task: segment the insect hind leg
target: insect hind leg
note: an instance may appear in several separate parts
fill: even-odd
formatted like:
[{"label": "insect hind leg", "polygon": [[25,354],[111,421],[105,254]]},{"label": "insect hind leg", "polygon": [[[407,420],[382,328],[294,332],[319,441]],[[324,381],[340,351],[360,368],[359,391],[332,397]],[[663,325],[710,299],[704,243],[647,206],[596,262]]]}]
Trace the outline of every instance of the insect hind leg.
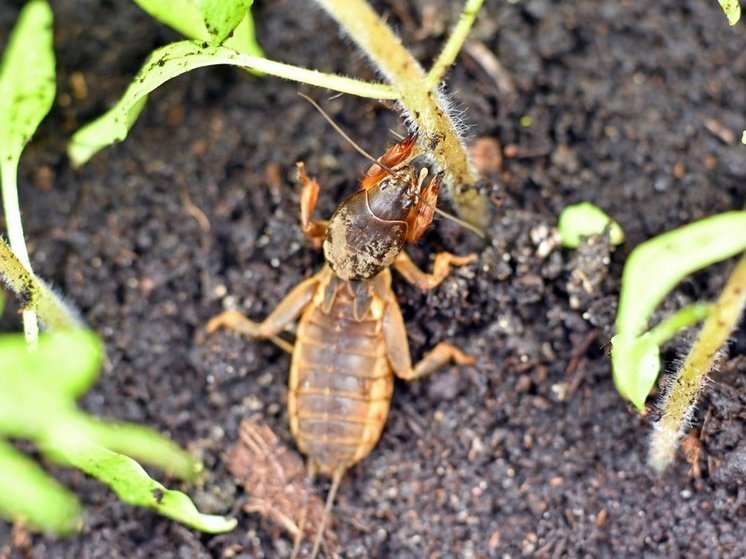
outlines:
[{"label": "insect hind leg", "polygon": [[310,557],[310,559],[315,559],[320,549],[324,533],[326,528],[341,480],[347,468],[339,468],[332,474],[332,483],[328,494],[320,524],[314,542]]}]

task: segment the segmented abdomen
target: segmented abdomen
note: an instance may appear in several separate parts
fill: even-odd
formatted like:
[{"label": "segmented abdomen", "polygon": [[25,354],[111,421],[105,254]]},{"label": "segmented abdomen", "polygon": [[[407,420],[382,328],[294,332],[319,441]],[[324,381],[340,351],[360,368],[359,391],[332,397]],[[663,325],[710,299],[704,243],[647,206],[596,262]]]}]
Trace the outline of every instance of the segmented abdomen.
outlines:
[{"label": "segmented abdomen", "polygon": [[291,430],[300,449],[318,469],[321,473],[331,474],[340,469],[344,470],[367,456],[379,439],[388,413],[393,387],[393,376],[386,354],[381,320],[372,318],[369,312],[364,320],[356,321],[352,315],[352,298],[339,292],[328,315],[312,304],[302,317],[298,329],[290,375],[288,405]]}]

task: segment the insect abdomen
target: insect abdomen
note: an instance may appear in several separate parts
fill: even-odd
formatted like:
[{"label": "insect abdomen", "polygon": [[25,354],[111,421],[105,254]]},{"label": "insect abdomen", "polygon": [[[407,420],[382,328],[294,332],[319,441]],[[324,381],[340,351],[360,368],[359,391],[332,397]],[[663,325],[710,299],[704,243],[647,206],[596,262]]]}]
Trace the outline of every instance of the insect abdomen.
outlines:
[{"label": "insect abdomen", "polygon": [[360,321],[353,319],[352,298],[339,292],[328,314],[313,305],[305,312],[299,325],[291,369],[288,402],[291,430],[301,451],[315,464],[320,472],[330,474],[339,469],[346,469],[367,456],[379,439],[388,413],[393,387],[393,375],[386,356],[381,320],[369,316]]}]

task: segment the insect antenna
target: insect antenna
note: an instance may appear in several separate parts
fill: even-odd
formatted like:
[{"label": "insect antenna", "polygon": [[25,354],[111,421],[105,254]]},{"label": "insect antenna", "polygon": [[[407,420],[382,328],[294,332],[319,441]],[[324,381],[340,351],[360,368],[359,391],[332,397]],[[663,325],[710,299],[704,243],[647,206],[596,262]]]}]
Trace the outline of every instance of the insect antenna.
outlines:
[{"label": "insect antenna", "polygon": [[[298,91],[298,95],[306,99],[349,144],[362,155],[372,162],[385,170],[392,175],[395,173],[392,169],[378,160],[368,153],[346,134],[339,125],[337,125],[331,117],[310,97]],[[486,233],[477,227],[446,212],[436,207],[432,207],[427,204],[433,211],[441,216],[454,222],[471,231],[481,238],[486,239],[487,237]]]},{"label": "insect antenna", "polygon": [[393,175],[394,173],[393,169],[379,161],[367,152],[360,146],[338,125],[334,121],[315,101],[308,96],[300,92],[297,94],[307,100],[327,121],[355,150],[373,163],[386,170],[389,174]]},{"label": "insect antenna", "polygon": [[316,535],[313,547],[311,552],[310,559],[315,559],[319,551],[325,529],[341,480],[346,470],[339,467],[333,474],[331,486],[328,493],[326,502],[321,521],[320,526]]},{"label": "insect antenna", "polygon": [[483,239],[488,239],[486,232],[471,224],[466,221],[459,218],[437,207],[434,207],[433,210],[439,215],[449,220],[454,222],[476,234],[478,236]]}]

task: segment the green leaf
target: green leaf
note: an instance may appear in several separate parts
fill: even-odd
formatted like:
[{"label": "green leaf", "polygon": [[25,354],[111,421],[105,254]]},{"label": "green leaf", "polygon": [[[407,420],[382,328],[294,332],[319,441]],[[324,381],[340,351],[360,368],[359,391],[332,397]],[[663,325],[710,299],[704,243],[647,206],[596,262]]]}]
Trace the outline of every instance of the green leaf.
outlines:
[{"label": "green leaf", "polygon": [[132,459],[96,445],[92,445],[74,454],[66,456],[71,464],[106,484],[116,493],[121,500],[132,505],[150,508],[167,517],[207,533],[220,533],[232,530],[236,525],[236,520],[214,515],[200,514],[187,495],[181,492],[167,489],[161,484],[149,477],[142,467]]},{"label": "green leaf", "polygon": [[[147,95],[140,95],[136,100],[132,100],[126,110],[122,111],[118,105],[101,117],[76,133],[68,149],[68,154],[74,166],[82,165],[104,147],[125,139],[128,132],[135,123],[147,100]],[[212,43],[215,39],[209,31],[205,20],[196,0],[134,0],[138,5],[150,15],[188,38]],[[224,22],[220,25],[233,25],[219,42],[225,41],[226,46],[237,51],[256,57],[263,57],[264,53],[256,40],[254,23],[248,8],[254,1],[230,2],[219,0],[210,12],[220,18],[220,6],[227,4],[240,4],[245,6],[238,21]],[[107,115],[115,111],[121,114],[115,119]],[[210,23],[211,29],[223,29]],[[160,50],[151,54],[151,60]],[[256,75],[262,75],[262,72],[252,71]],[[140,73],[133,82],[140,78]]]},{"label": "green leaf", "polygon": [[651,314],[668,293],[685,277],[698,270],[746,250],[746,211],[733,211],[710,217],[663,234],[639,245],[630,255],[625,265],[616,324],[617,333],[634,337],[643,331]]},{"label": "green leaf", "polygon": [[616,324],[617,335],[612,340],[612,361],[615,383],[620,393],[631,400],[640,410],[655,382],[659,371],[659,346],[683,329],[703,319],[707,312],[707,305],[695,304],[682,309],[647,333],[643,333],[654,310],[667,295],[683,278],[698,270],[746,250],[746,211],[734,211],[710,217],[658,236],[638,246],[630,255],[625,265]]},{"label": "green leaf", "polygon": [[140,97],[132,100],[128,106],[121,105],[124,98],[110,110],[96,120],[80,129],[74,134],[68,147],[68,154],[73,166],[80,166],[86,162],[103,148],[117,142],[124,140],[147,102],[147,93]]},{"label": "green leaf", "polygon": [[25,5],[11,34],[0,68],[0,163],[5,165],[10,159],[15,167],[22,150],[33,134],[41,121],[51,108],[55,93],[55,60],[52,45],[52,13],[47,2],[40,0],[32,0]]},{"label": "green leaf", "polygon": [[[12,32],[0,66],[0,184],[7,231],[11,247],[24,267],[30,271],[31,266],[24,238],[17,188],[17,167],[23,149],[52,105],[55,93],[55,61],[53,47],[52,11],[44,0],[32,0],[25,5]],[[38,322],[34,309],[24,309],[23,316],[25,333],[29,343],[33,345],[38,335]]]},{"label": "green leaf", "polygon": [[68,418],[74,409],[74,400],[85,392],[96,378],[101,363],[103,351],[97,337],[92,332],[81,330],[42,335],[34,351],[28,348],[22,337],[10,335],[0,336],[0,433],[17,437],[41,438],[47,429],[54,427],[54,423],[49,420],[57,414],[62,422]]},{"label": "green leaf", "polygon": [[211,37],[211,44],[216,46],[222,44],[225,40],[234,30],[246,15],[254,0],[201,0],[200,7],[206,28]]},{"label": "green leaf", "polygon": [[12,521],[21,520],[25,525],[38,530],[49,530],[58,533],[67,533],[73,531],[81,521],[81,511],[76,498],[52,479],[36,464],[0,439],[0,516]]},{"label": "green leaf", "polygon": [[[185,494],[167,491],[162,485],[148,477],[135,460],[114,451],[121,451],[157,466],[183,479],[193,479],[201,468],[195,459],[168,439],[143,427],[131,424],[100,422],[77,409],[75,401],[90,385],[95,378],[102,359],[103,347],[93,333],[84,330],[41,335],[35,349],[31,350],[20,335],[0,336],[0,445],[4,438],[22,438],[36,442],[42,452],[52,460],[80,468],[108,484],[127,502],[152,508],[163,514],[201,530],[212,532],[226,531],[234,527],[234,521],[219,516],[201,515]],[[62,503],[68,511],[76,508],[62,494],[53,492],[54,484],[32,467],[28,468],[22,457],[9,451],[0,456],[0,514],[8,518],[29,517],[48,500],[53,509],[34,515],[32,526],[56,531],[69,530],[77,521],[77,514],[67,514],[70,527],[55,520],[59,506],[53,503]],[[39,488],[23,489],[30,496],[26,502],[10,489],[5,492],[3,480],[17,480],[21,483],[36,484]]]},{"label": "green leaf", "polygon": [[615,383],[618,391],[636,405],[640,410],[644,409],[645,400],[656,382],[660,369],[660,347],[681,331],[705,319],[711,306],[706,304],[694,303],[683,308],[663,321],[650,331],[638,337],[627,336],[620,334],[612,338],[611,357]]},{"label": "green leaf", "polygon": [[[189,39],[212,42],[213,38],[207,27],[203,14],[204,6],[200,9],[199,2],[195,0],[134,0],[138,5],[154,18],[175,30]],[[263,57],[263,52],[255,37],[253,18],[248,10],[254,0],[240,2],[233,0],[215,0],[207,4],[246,4],[239,24],[232,29],[233,33],[225,42],[225,46],[252,56]],[[230,29],[226,34],[230,34]]]},{"label": "green leaf", "polygon": [[362,82],[348,78],[330,75],[241,53],[222,46],[214,47],[204,43],[181,40],[154,51],[136,76],[119,102],[111,109],[92,123],[79,130],[73,135],[67,152],[74,165],[81,165],[101,149],[126,137],[133,107],[142,102],[143,97],[170,79],[198,68],[217,65],[230,65],[258,70],[276,76],[322,87],[330,87],[338,91],[377,98],[392,98],[396,96],[387,86]]},{"label": "green leaf", "polygon": [[739,0],[718,0],[727,18],[730,25],[733,26],[740,20],[741,14],[741,8]]},{"label": "green leaf", "polygon": [[618,335],[612,337],[612,350],[611,355],[615,384],[620,393],[631,401],[640,409],[644,409],[645,401],[657,378],[660,370],[660,352],[659,347],[650,337],[648,333],[638,337],[629,337]]},{"label": "green leaf", "polygon": [[159,468],[171,476],[186,480],[193,480],[202,470],[201,464],[190,454],[168,439],[142,426],[125,423],[96,423],[90,422],[89,426],[97,443],[113,451],[121,453]]},{"label": "green leaf", "polygon": [[622,244],[624,237],[624,233],[621,227],[602,210],[589,202],[568,206],[563,210],[559,218],[558,228],[562,239],[563,246],[570,248],[576,248],[580,245],[582,238],[603,233],[605,229],[609,227],[610,242],[614,245]]}]

